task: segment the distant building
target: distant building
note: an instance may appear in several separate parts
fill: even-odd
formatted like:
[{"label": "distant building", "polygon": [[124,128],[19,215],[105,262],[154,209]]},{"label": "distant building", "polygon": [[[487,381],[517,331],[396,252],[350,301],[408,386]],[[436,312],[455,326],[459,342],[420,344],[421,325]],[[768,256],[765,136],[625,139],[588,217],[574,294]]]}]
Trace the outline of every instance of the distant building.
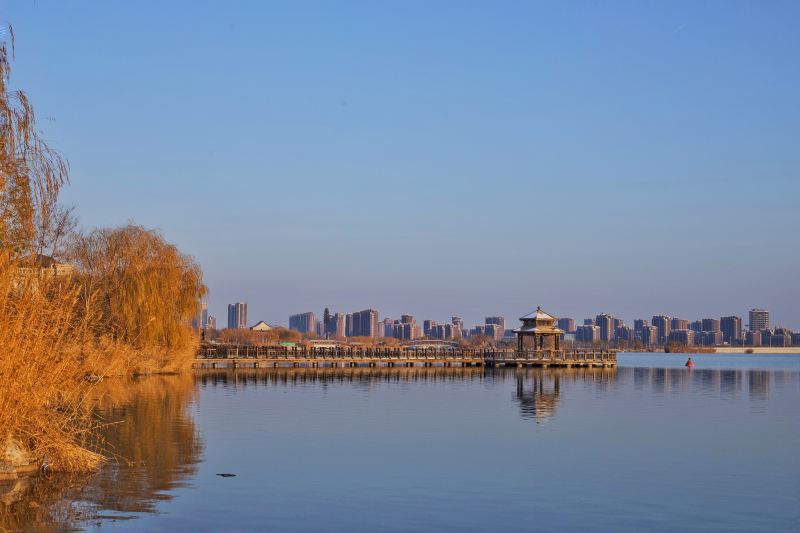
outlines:
[{"label": "distant building", "polygon": [[693,330],[697,333],[701,333],[703,331],[702,326],[702,321],[698,320],[690,323],[689,329]]},{"label": "distant building", "polygon": [[728,316],[720,318],[720,325],[723,335],[723,342],[731,344],[731,345],[739,343],[742,339],[742,319],[737,316]]},{"label": "distant building", "polygon": [[652,317],[652,325],[658,329],[658,339],[657,343],[662,344],[666,343],[668,337],[671,329],[671,319],[669,316],[661,315],[657,315]]},{"label": "distant building", "polygon": [[345,315],[345,337],[349,337],[353,336],[353,314],[349,313]]},{"label": "distant building", "polygon": [[585,324],[580,326],[577,326],[575,334],[575,339],[577,342],[594,343],[600,341],[600,326]]},{"label": "distant building", "polygon": [[216,330],[217,328],[217,320],[215,316],[209,314],[206,328]]},{"label": "distant building", "polygon": [[448,340],[454,338],[455,334],[455,327],[451,324],[440,324],[435,327],[433,331],[433,337],[437,339]]},{"label": "distant building", "polygon": [[611,315],[606,313],[602,313],[596,316],[596,324],[600,331],[600,340],[607,342],[613,341],[614,327],[614,317]]},{"label": "distant building", "polygon": [[504,334],[504,330],[501,325],[494,323],[488,323],[484,325],[484,335],[495,340],[501,340]]},{"label": "distant building", "polygon": [[371,309],[361,311],[352,314],[353,327],[352,336],[357,337],[377,337],[378,323],[378,312]]},{"label": "distant building", "polygon": [[570,318],[560,318],[557,322],[558,328],[563,330],[569,334],[575,332],[575,323],[574,319]]},{"label": "distant building", "polygon": [[622,325],[615,328],[615,339],[623,341],[630,342],[634,341],[636,337],[636,334],[633,328]]},{"label": "distant building", "polygon": [[436,321],[428,319],[423,321],[423,332],[425,337],[434,338],[434,329],[437,325]]},{"label": "distant building", "polygon": [[649,321],[644,319],[634,319],[634,330],[637,338],[641,340],[642,336],[642,332],[643,328],[649,326]]},{"label": "distant building", "polygon": [[643,326],[641,332],[641,339],[643,346],[648,348],[655,347],[659,342],[659,329],[653,325]]},{"label": "distant building", "polygon": [[751,309],[749,312],[749,329],[751,332],[764,330],[770,328],[769,312],[764,309]]},{"label": "distant building", "polygon": [[701,344],[705,346],[715,346],[723,344],[723,337],[721,331],[704,331],[696,335],[696,343]]},{"label": "distant building", "polygon": [[750,346],[757,347],[761,346],[762,335],[760,331],[747,331],[745,335],[745,344]]},{"label": "distant building", "polygon": [[464,326],[463,318],[454,315],[451,319],[451,323],[454,329],[453,332],[453,338],[461,338],[463,334]]},{"label": "distant building", "polygon": [[589,325],[594,326],[595,324],[595,320],[590,318],[588,318],[583,320],[583,325]]},{"label": "distant building", "polygon": [[671,318],[670,329],[673,330],[686,330],[690,329],[689,324],[689,320],[682,319],[676,318]]},{"label": "distant building", "polygon": [[695,332],[687,328],[683,329],[671,330],[668,338],[668,342],[671,343],[688,346],[691,346],[695,344]]},{"label": "distant building", "polygon": [[774,347],[787,347],[792,346],[794,332],[786,328],[780,327],[777,328],[771,333],[769,346]]},{"label": "distant building", "polygon": [[292,315],[289,318],[289,329],[297,331],[304,334],[317,332],[317,320],[314,312],[308,312]]},{"label": "distant building", "polygon": [[275,329],[263,320],[258,322],[255,325],[250,328],[253,331],[269,331],[273,329]]},{"label": "distant building", "polygon": [[394,331],[393,327],[394,321],[389,318],[385,318],[383,321],[379,322],[379,328],[378,335],[384,337],[388,337],[390,338],[394,337]]},{"label": "distant building", "polygon": [[346,318],[345,314],[337,312],[331,316],[330,322],[328,326],[328,332],[329,336],[338,337],[346,337]]},{"label": "distant building", "polygon": [[501,340],[504,335],[505,329],[505,321],[504,317],[500,316],[494,316],[490,317],[485,317],[485,326],[494,325],[499,326],[496,328],[491,328],[493,333],[493,334],[488,333],[488,327],[486,335],[492,337],[496,340]]},{"label": "distant building", "polygon": [[721,332],[720,320],[711,318],[704,318],[701,322],[702,331],[707,332]]},{"label": "distant building", "polygon": [[792,334],[792,345],[795,346],[800,346],[800,333],[797,332]]},{"label": "distant building", "polygon": [[621,327],[624,327],[624,320],[620,318],[614,318],[613,323],[614,321],[614,329]]},{"label": "distant building", "polygon": [[476,325],[470,332],[471,337],[472,336],[485,336],[485,326],[483,325]]},{"label": "distant building", "polygon": [[239,302],[237,303],[228,305],[228,329],[247,329],[247,302]]}]

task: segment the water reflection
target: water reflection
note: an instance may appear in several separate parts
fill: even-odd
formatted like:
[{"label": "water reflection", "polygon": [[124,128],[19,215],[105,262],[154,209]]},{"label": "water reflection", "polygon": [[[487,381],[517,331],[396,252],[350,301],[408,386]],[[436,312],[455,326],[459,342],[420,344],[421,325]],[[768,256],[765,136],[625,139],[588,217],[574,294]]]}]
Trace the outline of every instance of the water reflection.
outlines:
[{"label": "water reflection", "polygon": [[771,382],[778,386],[784,386],[790,383],[796,383],[800,378],[800,372],[792,370],[738,369],[631,368],[618,368],[618,378],[624,383],[632,379],[634,390],[649,390],[657,394],[678,393],[694,391],[709,395],[740,395],[745,388],[751,400],[763,401],[768,398]]},{"label": "water reflection", "polygon": [[[99,416],[106,425],[99,447],[113,459],[96,475],[81,477],[33,477],[0,485],[0,530],[53,530],[68,529],[156,512],[158,503],[171,497],[195,476],[204,451],[190,408],[197,394],[205,390],[243,391],[253,389],[344,388],[370,392],[394,383],[458,385],[459,394],[474,395],[479,402],[499,401],[500,409],[510,409],[525,421],[543,422],[557,419],[570,420],[564,405],[567,398],[582,406],[584,402],[599,402],[611,396],[644,402],[653,397],[655,408],[663,408],[663,397],[699,395],[763,406],[773,389],[800,387],[800,373],[796,370],[630,367],[606,368],[513,368],[449,367],[373,368],[338,368],[216,369],[180,376],[156,377],[135,381],[111,380],[100,385],[95,400]],[[453,389],[445,387],[429,387],[425,394],[435,394]],[[493,418],[498,408],[492,403],[488,411]],[[319,393],[311,391],[312,401],[319,401]],[[465,392],[460,385],[479,385]],[[382,401],[397,401],[396,397],[384,396]]]},{"label": "water reflection", "polygon": [[186,376],[154,377],[138,380],[109,380],[99,384],[94,394],[98,419],[104,426],[101,440],[96,446],[111,458],[98,473],[88,476],[69,476],[57,475],[29,477],[0,485],[0,530],[68,530],[105,517],[124,520],[134,513],[153,512],[158,501],[170,498],[170,491],[184,484],[196,471],[202,456],[203,446],[188,408],[194,397],[196,389],[191,374]]},{"label": "water reflection", "polygon": [[514,399],[520,408],[521,417],[542,422],[554,416],[562,393],[562,380],[572,386],[581,383],[592,388],[597,392],[604,392],[609,390],[617,376],[617,368],[577,368],[573,369],[565,368],[551,369],[532,368],[528,369],[518,369],[515,374],[516,380],[516,391]]}]

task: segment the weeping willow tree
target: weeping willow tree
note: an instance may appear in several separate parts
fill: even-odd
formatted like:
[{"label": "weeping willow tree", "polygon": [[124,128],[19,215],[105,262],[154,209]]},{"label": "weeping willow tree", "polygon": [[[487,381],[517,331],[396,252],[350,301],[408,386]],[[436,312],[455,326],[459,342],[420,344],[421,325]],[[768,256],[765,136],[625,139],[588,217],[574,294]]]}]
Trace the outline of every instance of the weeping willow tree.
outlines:
[{"label": "weeping willow tree", "polygon": [[53,226],[53,218],[59,213],[58,198],[60,189],[68,181],[68,167],[64,159],[43,141],[37,129],[34,111],[24,91],[10,89],[11,60],[14,52],[13,29],[7,26],[8,40],[0,42],[0,246],[3,252],[17,259],[31,259],[36,249],[36,244],[42,240],[40,229]]},{"label": "weeping willow tree", "polygon": [[13,31],[7,26],[8,40],[0,40],[0,316],[4,317],[0,337],[0,474],[46,463],[53,469],[80,470],[95,467],[100,457],[86,448],[91,421],[82,405],[90,386],[83,377],[80,353],[92,339],[89,319],[78,312],[80,291],[70,283],[56,280],[37,267],[37,243],[42,242],[40,228],[47,226],[57,210],[59,190],[67,181],[67,166],[64,160],[42,140],[36,126],[34,111],[24,92],[10,89],[11,61],[13,57]]},{"label": "weeping willow tree", "polygon": [[8,41],[0,40],[0,315],[3,321],[0,331],[0,476],[43,464],[54,470],[86,470],[95,467],[102,458],[92,450],[96,433],[87,399],[96,375],[175,370],[185,367],[196,341],[189,324],[205,291],[199,266],[156,233],[137,226],[99,230],[76,236],[70,249],[79,274],[65,277],[45,268],[38,255],[49,244],[55,250],[55,241],[69,226],[69,212],[58,205],[59,191],[68,181],[68,164],[42,140],[37,129],[33,108],[23,91],[9,89],[13,51],[13,32],[7,27]]},{"label": "weeping willow tree", "polygon": [[199,302],[206,292],[201,270],[192,258],[181,253],[174,245],[167,243],[159,233],[136,225],[129,225],[119,228],[101,228],[75,237],[71,256],[78,271],[78,279],[84,294],[84,308],[96,314],[95,319],[97,335],[137,349],[143,356],[160,356],[173,359],[175,363],[193,350],[197,338],[190,321],[197,316]]}]

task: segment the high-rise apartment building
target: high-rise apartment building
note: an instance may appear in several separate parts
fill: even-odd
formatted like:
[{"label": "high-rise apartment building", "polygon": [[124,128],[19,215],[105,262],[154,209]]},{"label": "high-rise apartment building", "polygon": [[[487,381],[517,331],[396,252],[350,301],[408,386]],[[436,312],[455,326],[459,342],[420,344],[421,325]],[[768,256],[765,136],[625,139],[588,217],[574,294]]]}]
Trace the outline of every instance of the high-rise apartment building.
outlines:
[{"label": "high-rise apartment building", "polygon": [[652,317],[651,324],[658,329],[658,338],[657,343],[662,344],[666,343],[668,337],[671,329],[671,319],[669,316],[661,315],[657,315]]},{"label": "high-rise apartment building", "polygon": [[338,337],[344,337],[346,332],[345,329],[346,323],[346,319],[345,314],[341,313],[336,313],[331,316],[329,323],[328,330],[329,336]]},{"label": "high-rise apartment building", "polygon": [[217,330],[217,320],[215,316],[211,315],[208,316],[207,325],[207,329]]},{"label": "high-rise apartment building", "polygon": [[485,326],[494,325],[498,328],[491,328],[491,334],[490,332],[490,328],[486,328],[485,333],[487,337],[492,337],[496,340],[502,339],[505,329],[505,321],[504,317],[500,316],[494,316],[490,317],[485,317]]},{"label": "high-rise apartment building", "polygon": [[595,320],[590,318],[584,319],[583,324],[583,325],[587,325],[594,326],[595,324]]},{"label": "high-rise apartment building", "polygon": [[632,342],[635,338],[635,332],[633,328],[622,325],[615,328],[615,339],[628,342]]},{"label": "high-rise apartment building", "polygon": [[592,343],[600,341],[600,327],[595,325],[584,324],[576,328],[576,334],[575,340],[578,342]]},{"label": "high-rise apartment building", "polygon": [[695,332],[687,328],[683,329],[679,329],[671,330],[668,338],[668,342],[687,346],[691,346],[695,344]]},{"label": "high-rise apartment building", "polygon": [[575,332],[575,323],[574,319],[570,318],[559,318],[557,322],[558,328],[561,329],[567,333],[571,334]]},{"label": "high-rise apartment building", "polygon": [[761,339],[762,341],[761,331],[747,331],[745,335],[745,344],[756,347],[761,346]]},{"label": "high-rise apartment building", "polygon": [[764,309],[751,309],[749,312],[749,329],[751,332],[764,330],[770,328],[769,312]]},{"label": "high-rise apartment building", "polygon": [[602,313],[596,316],[596,324],[600,332],[600,340],[607,342],[613,341],[614,327],[614,317],[607,313]]},{"label": "high-rise apartment building", "polygon": [[317,319],[316,318],[315,313],[311,312],[297,314],[289,316],[289,329],[297,331],[301,333],[317,333],[318,329]]},{"label": "high-rise apartment building", "polygon": [[689,326],[690,322],[688,320],[676,318],[671,318],[670,329],[673,330],[686,330],[690,329]]},{"label": "high-rise apartment building", "polygon": [[704,331],[696,335],[696,344],[707,346],[715,346],[723,344],[723,335],[721,331]]},{"label": "high-rise apartment building", "polygon": [[354,313],[352,318],[353,326],[352,336],[375,337],[377,336],[378,325],[378,312],[372,309],[369,309]]},{"label": "high-rise apartment building", "polygon": [[433,329],[437,327],[437,322],[433,320],[428,319],[423,321],[423,332],[425,337],[434,337]]},{"label": "high-rise apartment building", "polygon": [[228,305],[228,329],[247,329],[247,302],[239,302],[237,303]]},{"label": "high-rise apartment building", "polygon": [[738,343],[742,340],[742,319],[737,316],[729,316],[720,318],[720,325],[723,336],[723,342],[728,343],[732,345]]},{"label": "high-rise apartment building", "polygon": [[720,320],[711,318],[703,318],[701,321],[701,325],[702,331],[707,332],[721,332]]},{"label": "high-rise apartment building", "polygon": [[637,338],[642,339],[642,331],[644,327],[649,326],[649,321],[644,319],[634,319],[634,330]]},{"label": "high-rise apartment building", "polygon": [[484,326],[484,333],[486,337],[494,339],[496,341],[502,339],[504,331],[500,325],[495,323],[486,323]]},{"label": "high-rise apartment building", "polygon": [[349,337],[353,336],[353,314],[349,313],[345,315],[345,337]]},{"label": "high-rise apartment building", "polygon": [[451,323],[453,327],[453,338],[461,338],[464,330],[464,325],[463,318],[454,315],[451,319]]},{"label": "high-rise apartment building", "polygon": [[659,342],[658,338],[659,336],[659,328],[653,325],[652,325],[642,327],[641,340],[644,347],[652,347],[656,346]]}]

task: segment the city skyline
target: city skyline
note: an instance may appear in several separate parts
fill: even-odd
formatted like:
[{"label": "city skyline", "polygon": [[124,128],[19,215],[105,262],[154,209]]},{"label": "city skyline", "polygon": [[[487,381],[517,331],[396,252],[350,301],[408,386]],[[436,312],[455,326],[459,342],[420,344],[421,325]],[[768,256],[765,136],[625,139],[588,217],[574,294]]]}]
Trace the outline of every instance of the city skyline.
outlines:
[{"label": "city skyline", "polygon": [[499,10],[490,3],[457,9],[421,2],[301,6],[264,4],[224,6],[178,2],[160,5],[156,16],[139,5],[0,1],[6,19],[14,23],[17,48],[12,87],[25,87],[42,120],[39,125],[52,145],[70,157],[71,183],[62,196],[66,204],[79,204],[83,227],[115,226],[131,220],[159,230],[202,265],[213,303],[250,299],[250,315],[281,322],[289,309],[317,309],[326,302],[341,309],[361,309],[380,303],[392,317],[414,308],[418,316],[446,317],[457,309],[470,323],[487,311],[522,317],[534,302],[567,316],[592,316],[597,308],[631,319],[655,311],[673,316],[745,314],[749,305],[770,308],[775,323],[799,326],[798,248],[787,244],[800,230],[795,200],[800,192],[800,152],[796,132],[800,78],[796,66],[798,3],[678,2],[648,7],[633,3],[516,4]]},{"label": "city skyline", "polygon": [[[558,326],[581,342],[644,341],[646,347],[672,343],[691,345],[717,345],[742,343],[760,345],[761,332],[788,330],[794,335],[794,329],[789,325],[772,323],[769,310],[761,308],[750,308],[747,320],[738,315],[725,315],[718,318],[708,316],[687,318],[664,315],[653,315],[649,318],[640,317],[629,320],[605,312],[583,319],[565,316],[555,316]],[[288,325],[280,322],[269,323],[274,327],[285,327],[305,334],[330,335],[337,337],[365,336],[370,337],[392,337],[405,340],[427,338],[457,339],[463,336],[484,335],[500,340],[515,328],[513,320],[507,323],[504,315],[485,316],[482,322],[468,323],[460,316],[452,315],[449,322],[441,322],[427,316],[418,321],[415,315],[404,313],[395,318],[381,315],[379,311],[372,309],[354,312],[331,311],[327,306],[318,320],[314,311],[289,315]],[[362,321],[362,313],[367,315]]]}]

